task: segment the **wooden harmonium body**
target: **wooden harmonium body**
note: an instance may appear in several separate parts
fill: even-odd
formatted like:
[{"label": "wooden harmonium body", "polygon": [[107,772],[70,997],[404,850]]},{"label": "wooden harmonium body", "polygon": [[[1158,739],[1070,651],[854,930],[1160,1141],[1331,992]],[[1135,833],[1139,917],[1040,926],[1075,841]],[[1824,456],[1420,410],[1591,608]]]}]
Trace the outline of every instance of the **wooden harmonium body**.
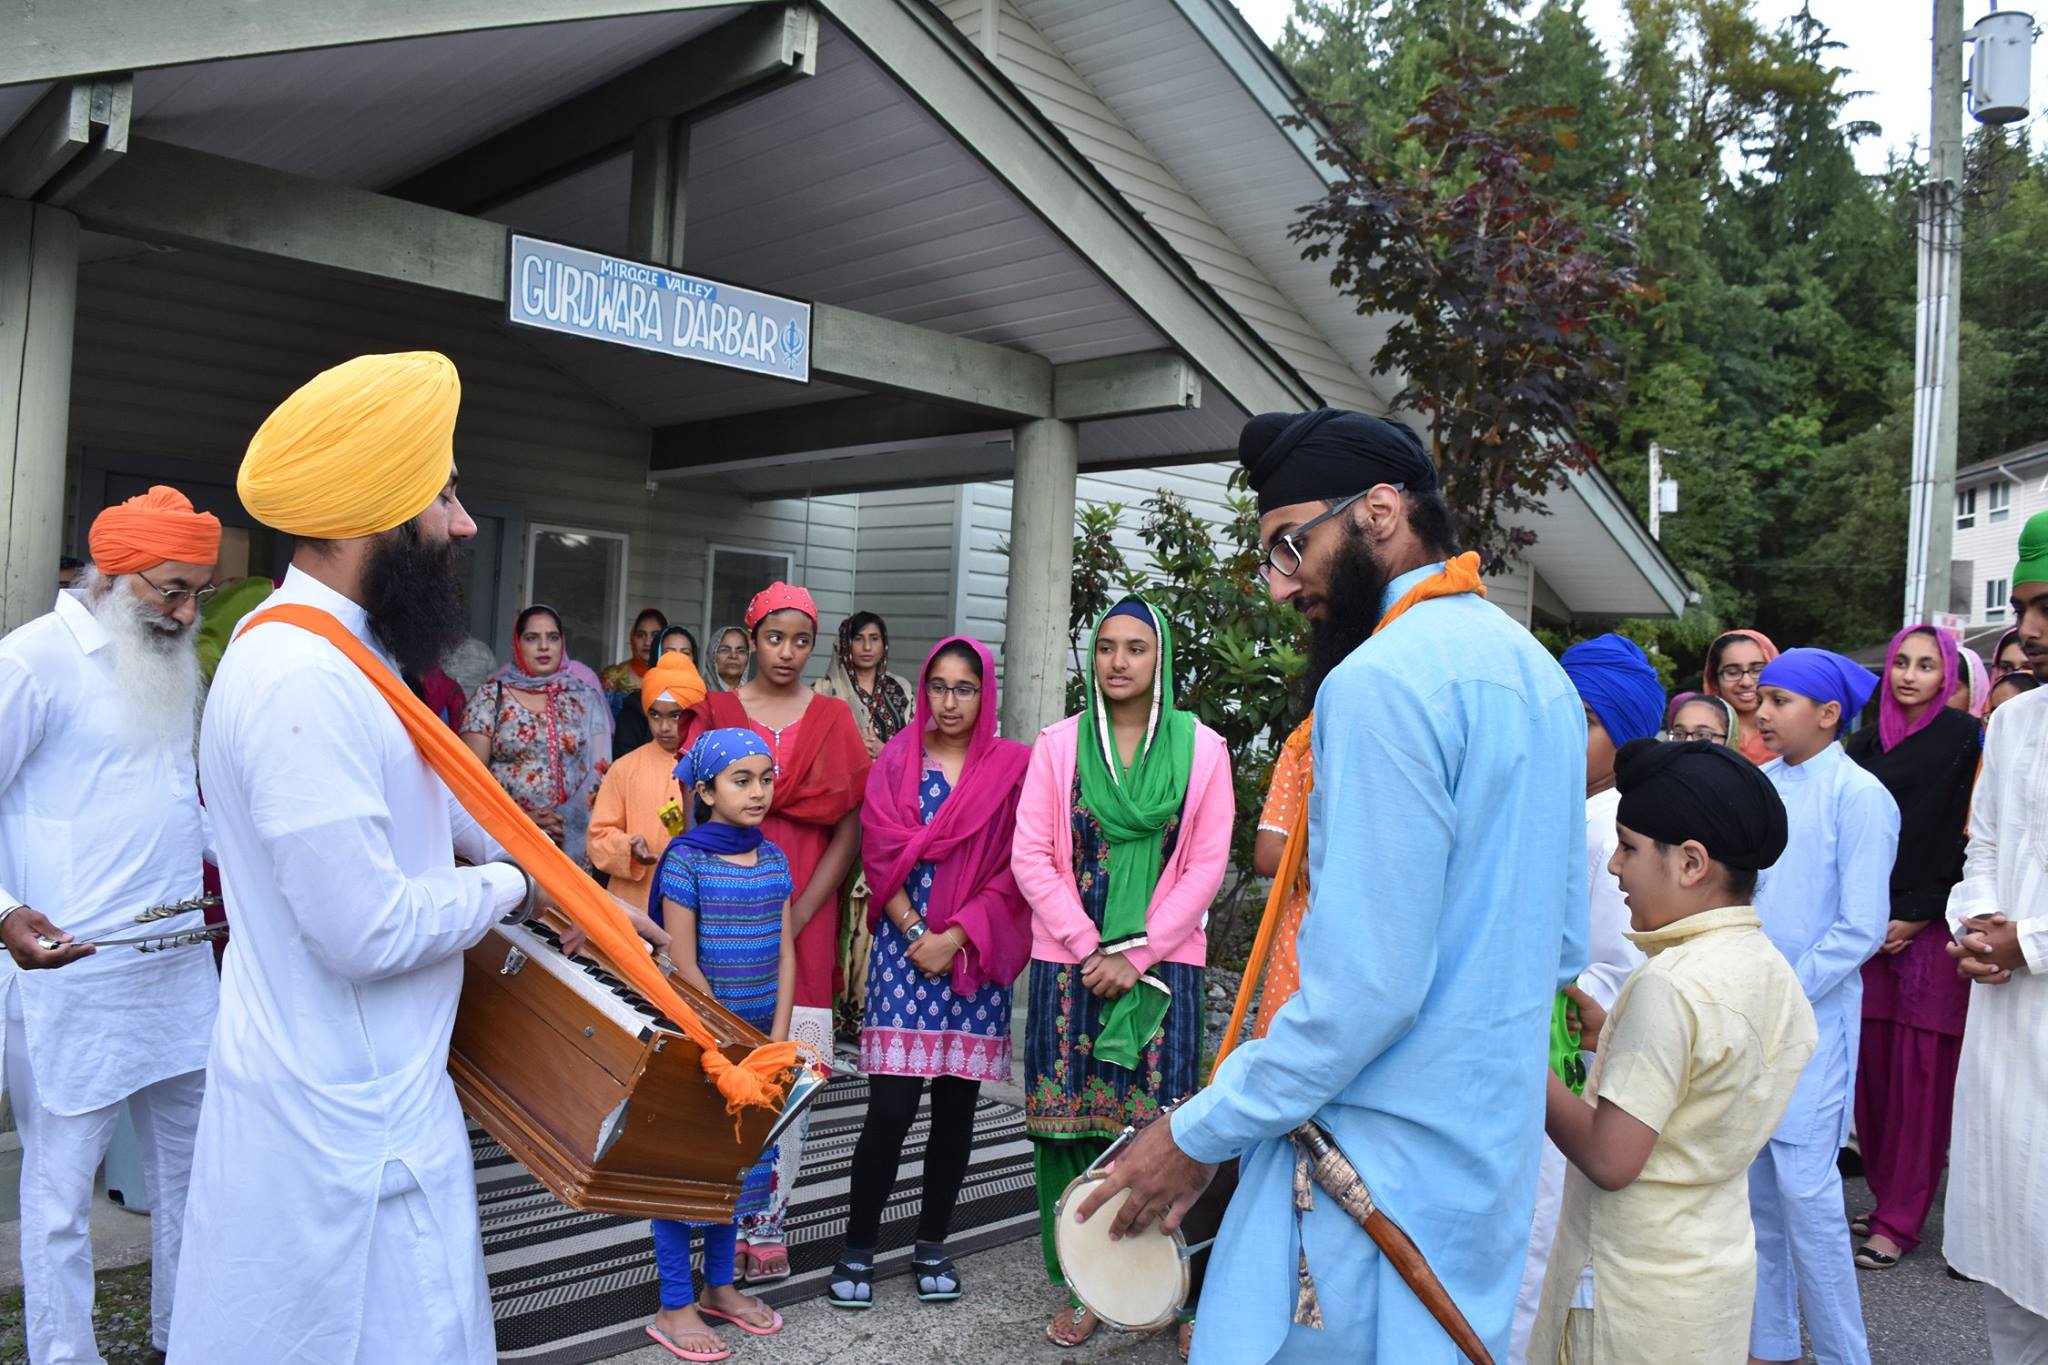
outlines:
[{"label": "wooden harmonium body", "polygon": [[[744,1178],[765,1149],[778,1114],[758,1107],[742,1111],[738,1126],[702,1069],[699,1046],[588,949],[574,959],[563,954],[557,929],[537,919],[518,926],[499,925],[466,952],[465,978],[450,1051],[450,1072],[466,1111],[564,1203],[580,1211],[714,1223],[731,1221]],[[696,1009],[727,1057],[737,1063],[765,1039],[759,1032],[672,973],[669,980]]]}]

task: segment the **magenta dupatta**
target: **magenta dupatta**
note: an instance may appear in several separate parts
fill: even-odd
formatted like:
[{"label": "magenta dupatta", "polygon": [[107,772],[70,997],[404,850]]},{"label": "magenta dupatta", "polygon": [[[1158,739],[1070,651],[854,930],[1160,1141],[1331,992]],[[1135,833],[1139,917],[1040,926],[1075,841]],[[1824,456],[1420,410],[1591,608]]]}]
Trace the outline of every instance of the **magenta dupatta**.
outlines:
[{"label": "magenta dupatta", "polygon": [[[970,637],[954,636],[936,645],[920,674],[913,722],[889,741],[870,769],[862,815],[862,861],[870,890],[869,913],[871,927],[920,861],[936,865],[926,920],[933,933],[958,925],[969,942],[954,959],[950,983],[957,994],[972,994],[988,983],[1009,986],[1022,972],[1031,954],[1030,911],[1009,869],[1017,803],[1030,752],[1026,745],[995,736],[998,696],[994,663],[986,647]],[[923,739],[932,722],[924,681],[939,650],[956,641],[970,646],[981,660],[983,684],[980,710],[958,781],[930,823],[922,822],[919,789],[924,767]]]},{"label": "magenta dupatta", "polygon": [[[1960,668],[1957,643],[1948,631],[1923,625],[1905,628],[1894,636],[1886,653],[1885,676],[1881,687],[1879,709],[1879,738],[1882,751],[1888,752],[1933,721],[1958,686]],[[1934,699],[1909,718],[1904,707],[1895,697],[1890,676],[1893,663],[1903,642],[1915,632],[1926,633],[1934,637],[1943,665],[1943,682]]]}]

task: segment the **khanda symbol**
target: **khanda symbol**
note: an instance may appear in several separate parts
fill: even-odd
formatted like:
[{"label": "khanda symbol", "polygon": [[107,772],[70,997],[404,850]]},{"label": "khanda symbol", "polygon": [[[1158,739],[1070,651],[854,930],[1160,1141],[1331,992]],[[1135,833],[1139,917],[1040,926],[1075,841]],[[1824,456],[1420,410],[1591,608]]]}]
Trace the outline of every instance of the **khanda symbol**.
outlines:
[{"label": "khanda symbol", "polygon": [[782,340],[784,353],[788,360],[789,367],[793,371],[797,370],[803,353],[807,346],[807,338],[804,330],[795,319],[784,325]]}]

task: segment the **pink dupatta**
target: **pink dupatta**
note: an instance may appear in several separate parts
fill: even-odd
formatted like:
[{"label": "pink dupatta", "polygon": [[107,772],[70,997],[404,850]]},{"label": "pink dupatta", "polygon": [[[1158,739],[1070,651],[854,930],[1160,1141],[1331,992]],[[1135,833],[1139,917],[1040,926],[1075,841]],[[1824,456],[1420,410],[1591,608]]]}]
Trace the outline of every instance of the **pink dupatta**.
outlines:
[{"label": "pink dupatta", "polygon": [[[1900,630],[1893,638],[1887,651],[1879,705],[1879,733],[1881,752],[1889,752],[1906,739],[1931,724],[1948,702],[1959,683],[1960,662],[1957,642],[1949,632],[1933,626],[1917,625]],[[1903,643],[1914,633],[1925,633],[1935,641],[1943,666],[1943,677],[1934,699],[1920,708],[1917,714],[1910,715],[1893,693],[1891,678],[1892,665]]]},{"label": "pink dupatta", "polygon": [[[971,995],[986,984],[1011,985],[1027,964],[1031,948],[1030,911],[1009,869],[1017,803],[1030,752],[1028,746],[995,736],[998,693],[994,663],[986,647],[970,637],[954,636],[936,645],[919,676],[913,722],[890,740],[869,770],[862,816],[862,860],[870,890],[869,913],[871,927],[920,861],[936,864],[926,920],[933,933],[958,925],[969,942],[954,959],[950,980],[955,993]],[[924,737],[933,722],[923,683],[939,650],[957,641],[971,647],[980,659],[983,682],[981,707],[958,782],[929,824],[922,821],[919,788],[924,768]]]}]

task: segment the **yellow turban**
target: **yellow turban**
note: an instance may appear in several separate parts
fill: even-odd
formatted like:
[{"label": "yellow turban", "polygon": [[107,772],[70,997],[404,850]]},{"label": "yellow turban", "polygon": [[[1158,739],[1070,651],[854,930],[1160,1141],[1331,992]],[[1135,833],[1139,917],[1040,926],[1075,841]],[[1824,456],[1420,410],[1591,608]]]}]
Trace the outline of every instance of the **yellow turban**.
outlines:
[{"label": "yellow turban", "polygon": [[460,400],[460,381],[452,361],[435,351],[362,356],[320,373],[291,395],[267,418],[251,441],[239,471],[236,489],[246,509],[262,524],[287,533],[323,539],[349,539],[389,531],[425,511],[448,482],[453,464],[452,436]]},{"label": "yellow turban", "polygon": [[643,710],[651,710],[651,706],[665,695],[686,712],[705,700],[706,688],[701,676],[689,656],[677,649],[666,654],[642,677],[640,694]]}]

